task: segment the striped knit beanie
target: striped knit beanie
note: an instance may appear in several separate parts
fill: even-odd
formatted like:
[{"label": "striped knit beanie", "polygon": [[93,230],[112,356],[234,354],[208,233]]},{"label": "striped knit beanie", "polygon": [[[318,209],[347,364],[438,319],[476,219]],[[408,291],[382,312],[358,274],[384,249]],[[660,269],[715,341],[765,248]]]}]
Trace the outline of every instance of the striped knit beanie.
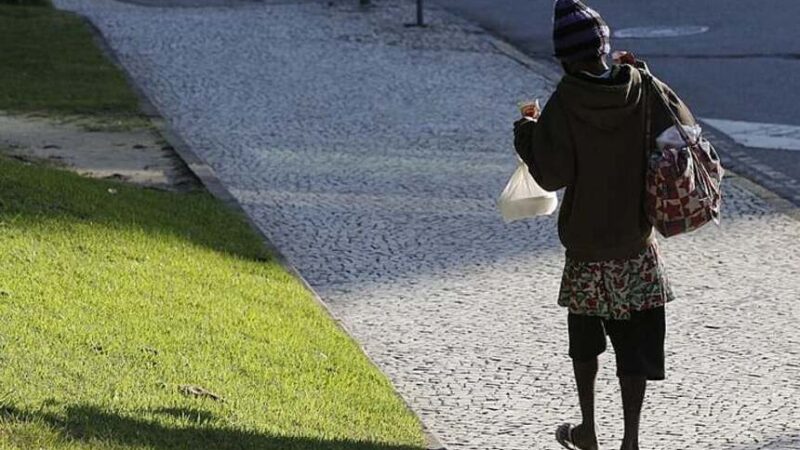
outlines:
[{"label": "striped knit beanie", "polygon": [[554,30],[553,34],[555,51],[555,56],[563,62],[572,62],[586,59],[590,59],[610,53],[610,28],[598,13],[584,4],[579,0],[556,0],[554,15]]}]

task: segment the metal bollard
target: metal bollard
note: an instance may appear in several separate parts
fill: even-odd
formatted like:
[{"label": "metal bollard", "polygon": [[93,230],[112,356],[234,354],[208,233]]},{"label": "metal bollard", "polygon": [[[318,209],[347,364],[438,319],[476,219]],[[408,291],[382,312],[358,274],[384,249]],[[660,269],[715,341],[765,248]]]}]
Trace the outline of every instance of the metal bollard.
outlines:
[{"label": "metal bollard", "polygon": [[405,26],[408,27],[426,27],[424,20],[424,14],[423,16],[424,9],[423,0],[417,0],[416,3],[417,7],[416,14],[416,23],[406,23]]}]

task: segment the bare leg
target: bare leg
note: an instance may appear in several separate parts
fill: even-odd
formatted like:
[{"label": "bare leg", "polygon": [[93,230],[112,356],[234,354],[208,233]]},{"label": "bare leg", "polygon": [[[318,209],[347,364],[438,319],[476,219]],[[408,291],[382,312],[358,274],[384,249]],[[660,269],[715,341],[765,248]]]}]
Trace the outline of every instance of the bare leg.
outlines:
[{"label": "bare leg", "polygon": [[646,388],[646,377],[619,377],[620,382],[622,397],[624,416],[624,424],[625,430],[621,450],[639,450],[639,442],[638,438],[639,432],[640,416]]},{"label": "bare leg", "polygon": [[595,427],[594,404],[594,395],[595,381],[598,369],[598,361],[596,357],[590,360],[580,362],[573,360],[573,365],[582,416],[582,423],[573,429],[573,434],[574,444],[583,449],[588,450],[597,450],[597,441]]}]

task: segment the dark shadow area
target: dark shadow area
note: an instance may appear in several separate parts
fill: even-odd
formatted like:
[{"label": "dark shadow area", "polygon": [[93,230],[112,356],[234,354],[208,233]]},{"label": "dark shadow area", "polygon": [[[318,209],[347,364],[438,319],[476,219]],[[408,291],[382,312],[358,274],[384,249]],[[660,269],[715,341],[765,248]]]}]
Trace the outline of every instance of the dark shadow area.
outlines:
[{"label": "dark shadow area", "polygon": [[169,416],[179,419],[190,419],[198,423],[207,423],[212,421],[216,418],[214,414],[210,412],[196,408],[187,408],[173,407],[171,408],[158,408],[151,411],[154,413]]},{"label": "dark shadow area", "polygon": [[[139,6],[163,8],[199,8],[210,7],[217,8],[222,7],[229,8],[259,4],[269,4],[267,5],[282,4],[315,3],[322,3],[328,0],[119,0],[119,1]],[[352,0],[354,4],[358,0]]]},{"label": "dark shadow area", "polygon": [[26,6],[30,6],[47,7],[51,6],[50,0],[0,0],[0,5],[7,5]]},{"label": "dark shadow area", "polygon": [[224,428],[211,429],[195,427],[177,428],[169,427],[153,422],[124,417],[91,405],[69,406],[63,416],[40,412],[19,410],[11,406],[0,407],[0,421],[21,423],[28,422],[46,424],[67,439],[82,442],[104,441],[120,445],[127,445],[139,448],[166,449],[248,449],[303,450],[418,450],[423,447],[403,446],[345,440],[328,440],[313,438],[278,436]]},{"label": "dark shadow area", "polygon": [[774,437],[760,442],[749,444],[742,444],[730,447],[726,447],[726,450],[791,450],[800,449],[800,432],[797,432],[783,436]]},{"label": "dark shadow area", "polygon": [[251,260],[264,261],[270,259],[269,253],[258,235],[241,215],[204,192],[190,193],[174,193],[142,188],[121,183],[86,178],[70,172],[0,157],[0,222],[23,227],[49,221],[96,225],[123,230],[141,230],[149,234],[176,237],[213,250]]},{"label": "dark shadow area", "polygon": [[[489,266],[520,255],[562,252],[555,231],[555,216],[505,225],[496,212],[482,209],[461,212],[413,207],[407,210],[383,207],[377,211],[374,204],[285,204],[277,211],[273,205],[254,201],[242,201],[245,209],[267,210],[274,241],[314,285],[356,285],[384,278],[390,279],[438,276],[447,271],[464,272],[476,267]],[[0,222],[36,225],[48,221],[75,222],[125,230],[138,229],[148,234],[174,237],[220,252],[255,261],[267,261],[274,258],[261,237],[238,211],[226,206],[207,193],[174,193],[145,189],[120,183],[86,178],[66,171],[12,160],[0,157]],[[385,192],[382,201],[403,203]],[[316,218],[298,224],[297,216]],[[319,226],[326,221],[337,222],[335,227]],[[325,255],[326,264],[319,264],[321,255]]]}]

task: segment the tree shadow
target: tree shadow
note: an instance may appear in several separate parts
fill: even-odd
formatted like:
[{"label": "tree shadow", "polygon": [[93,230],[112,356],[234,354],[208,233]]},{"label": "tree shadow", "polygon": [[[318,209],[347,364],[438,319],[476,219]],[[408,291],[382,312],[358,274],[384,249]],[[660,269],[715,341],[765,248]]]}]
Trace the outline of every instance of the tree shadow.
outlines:
[{"label": "tree shadow", "polygon": [[777,436],[764,441],[748,444],[742,444],[730,447],[726,447],[726,450],[789,450],[800,449],[800,432],[794,432],[783,436]]},{"label": "tree shadow", "polygon": [[[122,230],[140,230],[149,235],[181,240],[219,252],[254,261],[269,261],[277,256],[273,244],[290,259],[313,285],[362,286],[390,276],[394,278],[437,277],[444,271],[461,272],[516,257],[546,252],[561,254],[560,245],[555,236],[555,216],[505,225],[493,207],[487,208],[493,201],[477,204],[471,199],[456,200],[429,198],[426,205],[418,205],[418,198],[384,192],[378,200],[364,199],[362,195],[331,195],[308,203],[288,200],[278,206],[265,200],[266,192],[246,191],[240,202],[264,229],[270,229],[272,242],[263,245],[262,238],[242,214],[215,200],[208,193],[182,193],[160,192],[108,181],[89,179],[64,171],[0,158],[0,223],[18,221],[23,229],[49,222],[84,224]],[[297,217],[308,217],[306,223],[298,223]],[[337,226],[319,226],[329,222]]]},{"label": "tree shadow", "polygon": [[[151,421],[141,420],[105,411],[96,406],[83,404],[68,406],[63,414],[58,415],[44,412],[20,410],[12,406],[0,407],[0,422],[44,424],[68,440],[82,442],[90,444],[104,442],[139,448],[164,449],[176,449],[199,448],[205,449],[328,450],[420,450],[420,447],[341,439],[322,439],[310,437],[295,437],[274,435],[230,428],[214,428],[198,426],[178,427],[171,427]],[[168,413],[182,413],[176,410]],[[170,408],[162,410],[167,412]]]},{"label": "tree shadow", "polygon": [[216,417],[213,413],[197,408],[177,407],[165,408],[163,407],[152,410],[153,413],[163,415],[170,416],[177,419],[184,419],[189,418],[198,423],[209,423],[216,419]]},{"label": "tree shadow", "polygon": [[60,227],[75,225],[88,225],[123,231],[140,230],[155,237],[176,238],[219,252],[250,260],[264,261],[271,258],[270,251],[262,245],[260,236],[248,224],[243,215],[215,200],[206,192],[178,193],[153,190],[111,181],[91,179],[66,171],[8,159],[0,155],[0,222],[24,228],[55,223]]}]

